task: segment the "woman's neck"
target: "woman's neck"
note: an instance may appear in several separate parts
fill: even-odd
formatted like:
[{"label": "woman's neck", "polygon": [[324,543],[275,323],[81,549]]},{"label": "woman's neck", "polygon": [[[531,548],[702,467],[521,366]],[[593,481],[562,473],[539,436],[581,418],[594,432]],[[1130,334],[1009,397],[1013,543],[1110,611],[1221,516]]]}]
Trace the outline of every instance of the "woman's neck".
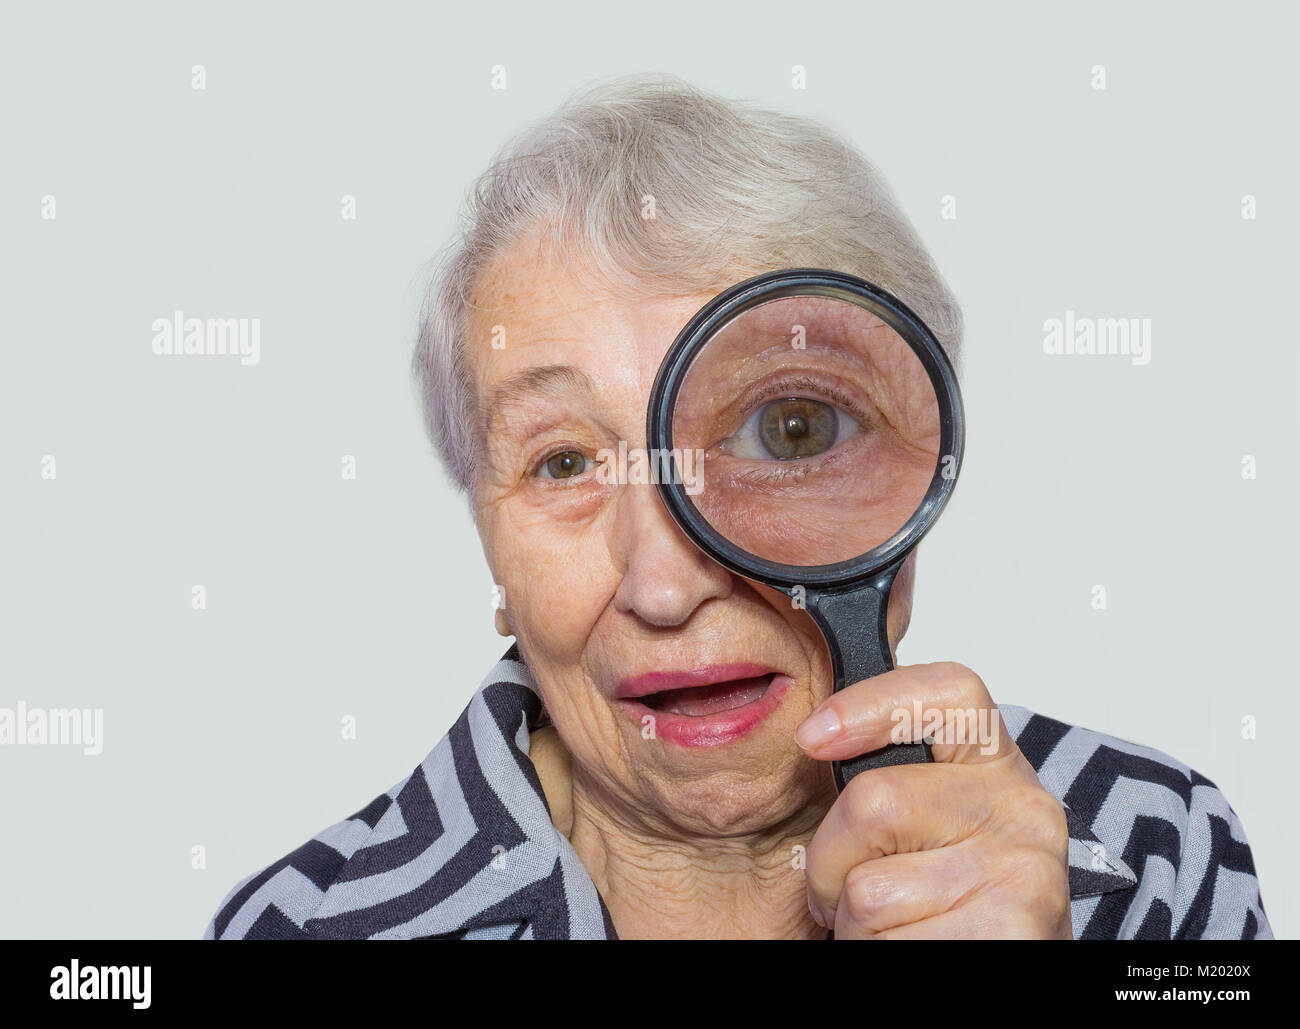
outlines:
[{"label": "woman's neck", "polygon": [[553,823],[570,841],[606,903],[619,938],[825,938],[827,932],[813,921],[808,909],[802,855],[819,822],[821,812],[808,809],[782,823],[744,837],[693,837],[652,828],[574,772],[559,738],[534,733],[531,752],[551,810]]},{"label": "woman's neck", "polygon": [[760,849],[741,840],[728,840],[725,846],[706,848],[692,841],[638,838],[586,814],[582,804],[577,805],[571,841],[606,904],[620,939],[824,939],[827,931],[813,921],[807,905],[805,879],[796,857],[795,844],[806,846],[811,833],[782,841],[773,840],[770,849]]}]

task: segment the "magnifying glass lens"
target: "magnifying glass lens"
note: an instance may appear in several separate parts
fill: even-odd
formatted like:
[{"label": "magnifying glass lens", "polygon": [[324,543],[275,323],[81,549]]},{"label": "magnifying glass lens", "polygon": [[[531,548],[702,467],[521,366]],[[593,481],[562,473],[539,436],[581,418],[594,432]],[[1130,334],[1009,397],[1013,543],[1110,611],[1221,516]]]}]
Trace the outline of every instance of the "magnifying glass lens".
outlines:
[{"label": "magnifying glass lens", "polygon": [[796,295],[759,303],[722,325],[697,352],[682,381],[672,415],[672,444],[696,462],[691,500],[705,521],[717,532],[748,553],[768,561],[797,566],[825,565],[858,558],[893,539],[923,503],[941,461],[940,403],[928,372],[910,344],[869,308],[828,296]]}]

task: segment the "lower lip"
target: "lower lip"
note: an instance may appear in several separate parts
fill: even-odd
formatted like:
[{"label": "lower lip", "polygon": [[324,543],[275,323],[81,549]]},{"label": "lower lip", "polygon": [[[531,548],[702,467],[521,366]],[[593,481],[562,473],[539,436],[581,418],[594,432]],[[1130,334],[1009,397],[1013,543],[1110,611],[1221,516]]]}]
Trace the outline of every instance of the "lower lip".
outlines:
[{"label": "lower lip", "polygon": [[717,746],[734,741],[752,732],[776,710],[793,680],[789,675],[777,674],[759,699],[739,707],[703,716],[687,716],[655,709],[634,700],[620,701],[638,725],[644,727],[646,715],[653,717],[654,737],[678,745],[692,747]]}]

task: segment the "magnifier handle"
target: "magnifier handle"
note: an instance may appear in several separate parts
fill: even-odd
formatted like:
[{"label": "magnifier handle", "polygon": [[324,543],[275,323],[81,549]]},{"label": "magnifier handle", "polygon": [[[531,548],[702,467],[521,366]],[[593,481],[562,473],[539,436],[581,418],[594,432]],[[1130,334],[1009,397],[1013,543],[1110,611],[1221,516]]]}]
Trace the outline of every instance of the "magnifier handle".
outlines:
[{"label": "magnifier handle", "polygon": [[[821,594],[808,599],[809,612],[825,627],[832,629],[828,637],[837,641],[831,648],[835,691],[893,669],[894,665],[889,652],[886,619],[889,591],[895,569],[891,569],[874,587],[856,589],[850,592]],[[832,762],[832,772],[837,789],[842,792],[849,780],[867,770],[894,765],[929,762],[933,760],[929,744],[923,742],[891,745],[853,758]]]}]

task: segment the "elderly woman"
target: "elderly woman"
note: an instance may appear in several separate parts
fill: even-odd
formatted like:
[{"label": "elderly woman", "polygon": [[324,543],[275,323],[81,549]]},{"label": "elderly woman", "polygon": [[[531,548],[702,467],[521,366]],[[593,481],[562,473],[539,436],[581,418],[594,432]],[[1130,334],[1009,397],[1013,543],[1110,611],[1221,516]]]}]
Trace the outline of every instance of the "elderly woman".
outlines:
[{"label": "elderly woman", "polygon": [[[516,638],[455,724],[412,773],[368,805],[232,888],[207,929],[207,938],[861,938],[865,937],[1254,938],[1271,935],[1241,824],[1214,784],[1164,754],[996,702],[976,672],[954,663],[901,667],[833,693],[831,660],[815,622],[778,590],[750,582],[709,559],[681,533],[654,487],[596,475],[601,449],[644,446],[648,393],[667,348],[693,313],[725,287],[763,271],[806,266],[854,273],[903,299],[954,356],[961,340],[961,312],[876,170],[837,136],[810,121],[722,101],[672,80],[635,78],[600,87],[566,105],[503,152],[478,182],[466,229],[430,289],[415,361],[432,438],[455,483],[467,493],[489,565],[504,601],[495,614],[499,633]],[[836,793],[829,764],[891,743],[892,713],[916,705],[986,714],[996,747],[934,739],[932,763],[871,769]],[[894,585],[886,618],[891,647],[908,629],[913,579],[910,557]],[[645,711],[654,711],[659,731],[645,732]]]}]

